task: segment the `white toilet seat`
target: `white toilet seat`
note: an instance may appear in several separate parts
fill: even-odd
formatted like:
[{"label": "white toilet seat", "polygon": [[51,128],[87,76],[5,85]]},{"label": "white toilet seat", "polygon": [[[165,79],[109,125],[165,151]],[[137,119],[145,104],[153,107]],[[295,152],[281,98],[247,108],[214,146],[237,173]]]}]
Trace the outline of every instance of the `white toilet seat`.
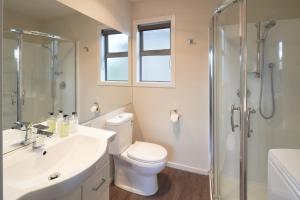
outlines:
[{"label": "white toilet seat", "polygon": [[136,141],[134,144],[130,145],[127,149],[127,156],[132,159],[140,162],[147,163],[154,163],[165,162],[167,156],[167,152],[165,148],[159,145],[151,143]]},{"label": "white toilet seat", "polygon": [[165,161],[161,162],[153,163],[148,163],[137,161],[128,157],[126,151],[125,152],[121,154],[121,158],[127,162],[133,165],[134,165],[145,168],[156,168],[161,166],[165,166],[166,164],[166,162]]},{"label": "white toilet seat", "polygon": [[166,164],[167,151],[162,147],[158,145],[157,145],[162,152],[157,158],[159,158],[155,161],[153,156],[152,159],[150,161],[145,159],[146,157],[143,159],[135,159],[128,154],[130,150],[132,151],[136,150],[137,152],[139,149],[140,148],[135,148],[136,143],[140,145],[145,145],[148,147],[150,146],[147,144],[154,145],[150,143],[140,142],[136,141],[138,142],[136,142],[128,147],[121,155],[121,158],[126,161],[134,165],[136,165],[140,167],[151,168],[155,168],[163,166],[167,165]]}]

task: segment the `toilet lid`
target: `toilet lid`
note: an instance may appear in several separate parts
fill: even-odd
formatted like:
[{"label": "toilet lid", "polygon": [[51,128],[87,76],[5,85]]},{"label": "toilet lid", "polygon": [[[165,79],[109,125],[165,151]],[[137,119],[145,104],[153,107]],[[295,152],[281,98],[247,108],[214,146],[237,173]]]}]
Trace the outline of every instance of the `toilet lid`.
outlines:
[{"label": "toilet lid", "polygon": [[136,142],[128,148],[127,155],[129,158],[142,162],[152,163],[155,162],[160,162],[165,160],[167,156],[167,152],[165,148],[159,145],[150,143],[142,142],[136,141],[138,142]]}]

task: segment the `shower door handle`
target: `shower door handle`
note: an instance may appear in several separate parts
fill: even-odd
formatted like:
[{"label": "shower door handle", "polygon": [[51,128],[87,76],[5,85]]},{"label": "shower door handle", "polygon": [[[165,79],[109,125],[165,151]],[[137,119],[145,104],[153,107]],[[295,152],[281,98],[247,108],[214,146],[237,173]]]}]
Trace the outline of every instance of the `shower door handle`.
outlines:
[{"label": "shower door handle", "polygon": [[247,120],[248,132],[248,136],[250,139],[251,135],[251,134],[253,131],[251,128],[251,114],[255,114],[256,112],[256,110],[250,107],[247,109]]},{"label": "shower door handle", "polygon": [[238,107],[234,107],[236,106],[232,104],[231,107],[231,126],[232,132],[235,132],[235,129],[239,127],[239,125],[235,124],[234,119],[234,113],[235,111],[239,111],[241,109]]}]

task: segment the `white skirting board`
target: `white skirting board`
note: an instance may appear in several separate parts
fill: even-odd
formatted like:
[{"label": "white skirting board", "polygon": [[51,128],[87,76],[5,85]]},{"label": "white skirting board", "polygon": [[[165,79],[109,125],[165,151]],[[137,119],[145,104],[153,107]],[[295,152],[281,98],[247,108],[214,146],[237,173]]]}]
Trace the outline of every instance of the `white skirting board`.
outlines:
[{"label": "white skirting board", "polygon": [[209,174],[209,170],[198,168],[193,167],[185,165],[172,162],[167,162],[167,165],[168,167],[177,169],[190,172],[199,174],[203,175],[207,175]]}]

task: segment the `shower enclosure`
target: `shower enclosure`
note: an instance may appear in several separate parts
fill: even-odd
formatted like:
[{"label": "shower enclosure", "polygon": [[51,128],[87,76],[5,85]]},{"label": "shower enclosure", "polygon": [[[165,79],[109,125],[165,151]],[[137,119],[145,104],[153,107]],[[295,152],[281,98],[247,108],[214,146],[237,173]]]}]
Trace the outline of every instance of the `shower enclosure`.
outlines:
[{"label": "shower enclosure", "polygon": [[300,2],[296,0],[279,1],[269,0],[260,1],[250,0],[229,0],[218,6],[213,15],[210,30],[210,47],[209,51],[210,69],[210,115],[211,169],[210,174],[212,199],[238,200],[267,200],[267,167],[268,153],[269,149],[286,148],[293,148],[300,149],[300,132],[297,125],[300,121],[300,87],[300,36]]},{"label": "shower enclosure", "polygon": [[49,115],[48,112],[54,112],[62,108],[65,113],[70,113],[76,110],[76,104],[75,100],[76,92],[76,65],[75,42],[55,35],[35,31],[31,31],[19,29],[11,29],[4,32],[4,43],[3,82],[3,129],[7,129],[13,126],[14,122],[21,121],[38,122],[45,121]]}]

